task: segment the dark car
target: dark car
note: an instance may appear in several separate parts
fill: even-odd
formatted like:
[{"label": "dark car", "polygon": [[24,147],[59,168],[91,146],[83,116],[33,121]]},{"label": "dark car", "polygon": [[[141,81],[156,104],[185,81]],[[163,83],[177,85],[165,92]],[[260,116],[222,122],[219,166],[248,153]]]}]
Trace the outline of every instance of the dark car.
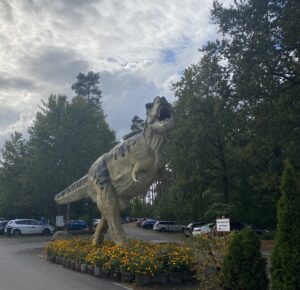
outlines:
[{"label": "dark car", "polygon": [[270,231],[264,228],[255,226],[251,226],[252,228],[256,233],[256,234],[261,235],[265,233],[270,232]]},{"label": "dark car", "polygon": [[269,231],[263,228],[252,225],[242,222],[236,221],[232,221],[234,222],[230,222],[230,226],[231,230],[234,230],[239,231],[243,229],[247,226],[250,226],[255,233],[259,235],[263,234],[264,233]]},{"label": "dark car", "polygon": [[8,222],[8,220],[4,220],[0,221],[0,234],[4,234],[4,231],[6,226]]},{"label": "dark car", "polygon": [[144,221],[141,225],[142,228],[145,229],[153,229],[154,224],[158,221],[154,219],[148,219]]},{"label": "dark car", "polygon": [[230,230],[233,231],[239,231],[246,227],[249,224],[243,223],[245,222],[235,221],[230,221]]},{"label": "dark car", "polygon": [[87,222],[86,222],[82,220],[71,220],[65,224],[66,231],[67,230],[84,230],[88,229],[88,225]]}]

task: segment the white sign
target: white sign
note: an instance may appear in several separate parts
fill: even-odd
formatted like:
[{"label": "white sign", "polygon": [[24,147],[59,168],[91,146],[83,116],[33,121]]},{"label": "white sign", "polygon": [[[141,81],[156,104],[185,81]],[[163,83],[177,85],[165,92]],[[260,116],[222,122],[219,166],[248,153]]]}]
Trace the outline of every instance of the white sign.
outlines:
[{"label": "white sign", "polygon": [[228,218],[223,218],[221,219],[216,219],[216,222],[217,232],[230,232],[230,219]]},{"label": "white sign", "polygon": [[64,216],[56,216],[56,226],[59,227],[63,227],[64,225]]}]

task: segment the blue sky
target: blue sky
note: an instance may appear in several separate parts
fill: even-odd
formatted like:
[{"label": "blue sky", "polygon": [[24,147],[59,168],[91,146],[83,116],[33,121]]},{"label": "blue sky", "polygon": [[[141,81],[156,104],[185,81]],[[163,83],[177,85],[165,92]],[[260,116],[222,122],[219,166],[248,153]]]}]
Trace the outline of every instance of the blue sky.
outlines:
[{"label": "blue sky", "polygon": [[[143,118],[145,113],[144,104],[150,101],[157,95],[165,95],[170,101],[174,101],[173,93],[170,89],[170,84],[180,79],[180,74],[186,67],[200,59],[199,48],[209,40],[215,40],[217,36],[217,27],[211,24],[210,15],[213,0],[130,0],[126,1],[108,0],[42,0],[1,0],[0,5],[0,148],[2,148],[5,140],[15,131],[26,133],[43,99],[47,99],[52,94],[65,94],[72,97],[71,86],[79,72],[85,73],[91,70],[101,73],[101,89],[103,93],[103,105],[110,127],[115,129],[119,138],[129,131],[131,118],[136,114]],[[227,0],[224,4],[231,3]]]}]

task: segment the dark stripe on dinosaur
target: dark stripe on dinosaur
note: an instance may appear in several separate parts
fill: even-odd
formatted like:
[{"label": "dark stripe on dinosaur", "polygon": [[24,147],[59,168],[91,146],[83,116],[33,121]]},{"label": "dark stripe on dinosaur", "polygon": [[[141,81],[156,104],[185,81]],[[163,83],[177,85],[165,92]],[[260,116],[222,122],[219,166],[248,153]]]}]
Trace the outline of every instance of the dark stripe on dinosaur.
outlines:
[{"label": "dark stripe on dinosaur", "polygon": [[107,163],[106,158],[103,158],[98,166],[98,170],[97,170],[95,175],[96,177],[96,181],[95,179],[96,184],[104,185],[109,182],[110,182],[110,174],[107,167]]}]

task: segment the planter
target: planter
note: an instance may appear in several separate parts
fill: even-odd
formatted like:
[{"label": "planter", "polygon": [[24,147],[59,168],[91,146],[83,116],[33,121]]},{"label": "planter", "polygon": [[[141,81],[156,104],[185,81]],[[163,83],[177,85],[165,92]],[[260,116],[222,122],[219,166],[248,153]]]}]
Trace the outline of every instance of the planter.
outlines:
[{"label": "planter", "polygon": [[152,282],[152,277],[150,275],[140,274],[136,274],[135,276],[135,280],[137,283],[144,284],[144,285],[151,284]]},{"label": "planter", "polygon": [[80,264],[80,272],[82,273],[86,273],[87,269],[87,264]]},{"label": "planter", "polygon": [[74,269],[79,272],[81,267],[81,264],[79,262],[75,262],[75,264]]},{"label": "planter", "polygon": [[162,272],[160,273],[153,274],[155,275],[152,278],[152,282],[155,284],[166,284],[168,281],[168,273]]},{"label": "planter", "polygon": [[134,280],[134,275],[132,273],[128,272],[121,272],[121,282],[130,282]]},{"label": "planter", "polygon": [[99,277],[106,279],[109,279],[110,277],[110,271],[108,270],[100,270]]},{"label": "planter", "polygon": [[55,258],[57,258],[53,255],[47,254],[47,260],[51,262],[55,262]]},{"label": "planter", "polygon": [[63,263],[64,267],[69,268],[70,261],[68,260],[70,259],[64,259],[64,265]]},{"label": "planter", "polygon": [[71,260],[70,260],[69,264],[69,268],[72,270],[75,270],[75,261]]},{"label": "planter", "polygon": [[119,272],[111,272],[110,279],[116,282],[119,282],[121,279],[121,273]]},{"label": "planter", "polygon": [[89,275],[93,275],[94,273],[94,266],[92,265],[87,265],[87,272]]},{"label": "planter", "polygon": [[184,270],[182,273],[182,277],[183,281],[187,281],[186,282],[194,280],[194,275],[192,271],[188,270]]},{"label": "planter", "polygon": [[180,272],[170,272],[169,275],[169,282],[174,283],[181,283],[182,281],[182,273]]},{"label": "planter", "polygon": [[99,277],[100,275],[100,271],[101,271],[99,267],[95,266],[94,267],[93,271],[95,272],[93,272],[94,276],[95,276]]}]

